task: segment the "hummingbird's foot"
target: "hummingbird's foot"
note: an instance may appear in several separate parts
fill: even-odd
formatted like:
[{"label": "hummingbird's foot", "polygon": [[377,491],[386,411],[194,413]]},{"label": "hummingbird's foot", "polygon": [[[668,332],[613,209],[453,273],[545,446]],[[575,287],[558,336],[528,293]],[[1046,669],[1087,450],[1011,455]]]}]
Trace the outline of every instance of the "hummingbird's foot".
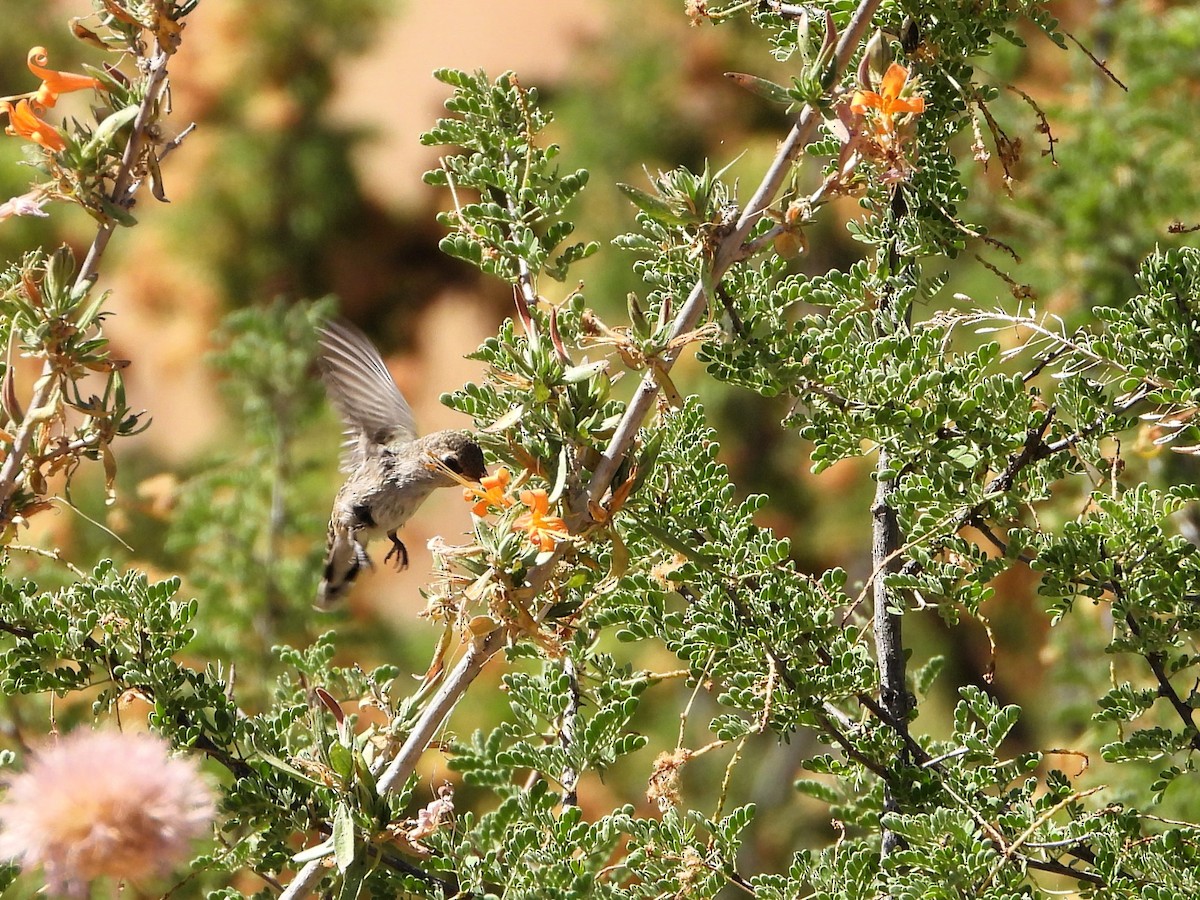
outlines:
[{"label": "hummingbird's foot", "polygon": [[395,531],[389,531],[387,535],[393,545],[385,557],[385,563],[391,561],[393,557],[397,558],[395,567],[396,571],[401,571],[408,568],[409,564],[409,558],[405,545],[398,538]]}]

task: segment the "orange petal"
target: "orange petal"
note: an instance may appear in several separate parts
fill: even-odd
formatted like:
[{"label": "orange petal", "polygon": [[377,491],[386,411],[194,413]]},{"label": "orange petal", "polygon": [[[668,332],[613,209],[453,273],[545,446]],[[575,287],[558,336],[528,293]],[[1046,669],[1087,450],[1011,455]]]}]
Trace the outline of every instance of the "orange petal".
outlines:
[{"label": "orange petal", "polygon": [[907,69],[897,63],[893,62],[886,71],[881,82],[879,94],[884,98],[891,100],[898,98],[907,81],[909,73]]},{"label": "orange petal", "polygon": [[28,100],[21,100],[16,103],[5,102],[4,106],[9,118],[9,125],[6,130],[8,134],[23,137],[56,152],[65,149],[66,144],[62,136],[52,127],[38,117],[37,111],[41,108]]},{"label": "orange petal", "polygon": [[543,489],[521,491],[519,498],[522,503],[535,513],[545,515],[549,510],[549,502],[547,492]]},{"label": "orange petal", "polygon": [[47,51],[42,47],[33,47],[27,56],[27,64],[31,71],[43,80],[36,96],[37,101],[47,107],[52,107],[56,104],[58,96],[63,93],[100,87],[100,82],[94,77],[73,73],[56,71],[46,68],[48,61]]},{"label": "orange petal", "polygon": [[894,101],[892,105],[892,111],[895,113],[911,113],[918,114],[923,112],[925,108],[925,99],[922,97],[913,97],[909,98],[899,98]]},{"label": "orange petal", "polygon": [[850,107],[851,111],[860,115],[865,114],[869,108],[881,109],[883,105],[883,98],[878,94],[872,91],[856,91],[852,97]]},{"label": "orange petal", "polygon": [[27,65],[35,76],[44,79],[49,70],[45,68],[48,63],[48,51],[43,46],[36,46],[31,48],[27,56]]}]

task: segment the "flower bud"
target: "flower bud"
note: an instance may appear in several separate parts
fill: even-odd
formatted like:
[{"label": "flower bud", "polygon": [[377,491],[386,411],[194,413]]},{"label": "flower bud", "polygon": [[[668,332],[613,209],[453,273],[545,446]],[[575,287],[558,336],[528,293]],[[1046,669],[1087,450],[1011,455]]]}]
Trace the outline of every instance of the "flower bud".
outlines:
[{"label": "flower bud", "polygon": [[892,54],[884,35],[882,31],[877,29],[867,44],[858,71],[858,80],[861,87],[865,90],[875,90],[881,82],[884,74],[893,60]]}]

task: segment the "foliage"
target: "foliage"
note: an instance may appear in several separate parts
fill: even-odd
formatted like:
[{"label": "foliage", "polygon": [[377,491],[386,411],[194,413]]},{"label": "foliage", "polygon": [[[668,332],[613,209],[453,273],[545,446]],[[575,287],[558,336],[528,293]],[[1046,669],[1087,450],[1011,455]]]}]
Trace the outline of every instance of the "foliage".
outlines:
[{"label": "foliage", "polygon": [[[310,491],[316,465],[302,435],[325,428],[310,366],[330,303],[274,303],[230,315],[213,359],[239,440],[177,485],[162,554],[181,574],[158,578],[105,558],[57,589],[18,574],[15,557],[0,575],[0,680],[18,723],[31,696],[60,697],[63,723],[141,717],[182,752],[202,753],[224,795],[219,825],[172,896],[297,896],[320,888],[343,897],[891,897],[1194,896],[1199,811],[1185,786],[1195,773],[1200,557],[1186,521],[1200,497],[1193,483],[1162,478],[1161,458],[1200,456],[1200,250],[1144,247],[1079,310],[1039,301],[1040,264],[982,262],[1012,296],[981,304],[955,285],[982,282],[967,253],[1004,253],[971,166],[995,156],[1010,187],[1028,168],[996,116],[1029,116],[1052,139],[1041,107],[1010,107],[984,65],[1023,57],[1026,37],[1075,46],[1040,4],[837,3],[795,4],[688,3],[694,22],[740,29],[792,72],[783,82],[738,74],[748,102],[785,108],[791,128],[755,188],[715,161],[650,174],[648,188],[619,183],[634,228],[605,247],[573,237],[572,204],[590,181],[546,135],[553,116],[516,76],[439,70],[452,95],[424,143],[447,148],[426,181],[445,190],[443,251],[512,286],[515,311],[475,353],[487,375],[442,399],[473,420],[496,475],[464,490],[474,509],[466,545],[434,541],[424,617],[443,630],[431,663],[415,680],[394,662],[370,668],[347,627],[304,641],[322,530]],[[67,250],[27,253],[3,275],[0,335],[44,365],[24,404],[11,365],[0,383],[6,425],[0,501],[12,556],[19,526],[66,496],[87,459],[101,459],[112,490],[115,440],[141,428],[104,340],[94,248],[81,266]],[[715,383],[789,403],[781,425],[803,439],[814,476],[873,457],[875,502],[860,515],[870,543],[855,566],[802,570],[792,538],[767,525],[772,497],[740,494],[720,451],[727,440],[700,396],[682,396],[674,367],[693,352]],[[131,180],[156,180],[163,151],[146,122],[162,112],[153,64],[136,80],[107,73],[96,127],[77,123],[35,151],[49,199],[74,201],[96,218],[101,244],[130,217]],[[1081,659],[1061,658],[1039,710],[1004,701],[989,671],[971,679],[911,637],[921,629],[983,627],[993,660],[1005,650],[989,618],[1022,576],[1035,584],[1042,618]],[[177,51],[187,5],[104,4],[105,40],[156,61]],[[589,256],[608,256],[638,277],[622,320],[568,277]],[[847,226],[860,258],[821,274],[795,261],[853,203]],[[783,835],[785,862],[765,861],[756,849],[784,808],[834,822],[829,841]],[[774,745],[791,749],[793,790],[757,803],[743,783]],[[1061,746],[1029,742],[1025,722],[1067,708],[1066,691],[1090,720]],[[1059,212],[1077,229],[1092,176],[1072,169]],[[445,730],[452,710],[468,695],[489,712],[471,731]],[[1107,65],[1146,61],[1145,21]],[[1165,75],[1142,71],[1130,100],[1143,103]],[[425,784],[435,757],[452,773],[444,785]],[[1102,130],[1096,103],[1069,113]],[[622,793],[632,772],[647,784],[644,798]],[[1033,177],[1050,209],[1054,178]]]}]

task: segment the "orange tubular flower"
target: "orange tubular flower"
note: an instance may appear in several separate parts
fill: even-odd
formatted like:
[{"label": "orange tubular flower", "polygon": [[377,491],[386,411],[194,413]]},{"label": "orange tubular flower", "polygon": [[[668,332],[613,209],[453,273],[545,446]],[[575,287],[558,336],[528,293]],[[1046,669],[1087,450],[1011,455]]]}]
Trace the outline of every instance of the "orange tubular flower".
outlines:
[{"label": "orange tubular flower", "polygon": [[4,112],[8,114],[9,124],[6,129],[6,133],[28,139],[54,152],[59,152],[66,148],[66,142],[56,129],[38,117],[41,106],[34,101],[23,99],[14,103],[10,101],[4,101]]},{"label": "orange tubular flower", "polygon": [[48,61],[48,54],[45,48],[38,46],[30,50],[27,59],[27,65],[34,75],[43,80],[34,99],[38,103],[46,107],[54,107],[60,94],[89,89],[99,89],[101,85],[98,79],[80,74],[56,71],[46,68]]},{"label": "orange tubular flower", "polygon": [[908,113],[919,114],[925,110],[925,99],[918,96],[905,98],[901,95],[907,83],[909,74],[908,70],[899,64],[893,62],[883,76],[878,93],[873,91],[856,91],[852,98],[850,107],[852,112],[862,115],[869,109],[876,109],[879,114],[878,133],[890,135],[895,132],[895,116]]},{"label": "orange tubular flower", "polygon": [[518,517],[512,525],[512,530],[527,532],[530,542],[541,551],[552,550],[557,541],[564,539],[569,535],[565,522],[561,517],[549,515],[549,500],[546,490],[521,491],[520,500],[530,511]]},{"label": "orange tubular flower", "polygon": [[514,501],[506,493],[508,485],[511,479],[511,472],[505,467],[500,467],[494,474],[481,479],[479,483],[480,487],[463,487],[463,499],[469,502],[475,501],[472,511],[476,516],[485,517],[491,508],[497,508],[504,509],[512,506]]}]

